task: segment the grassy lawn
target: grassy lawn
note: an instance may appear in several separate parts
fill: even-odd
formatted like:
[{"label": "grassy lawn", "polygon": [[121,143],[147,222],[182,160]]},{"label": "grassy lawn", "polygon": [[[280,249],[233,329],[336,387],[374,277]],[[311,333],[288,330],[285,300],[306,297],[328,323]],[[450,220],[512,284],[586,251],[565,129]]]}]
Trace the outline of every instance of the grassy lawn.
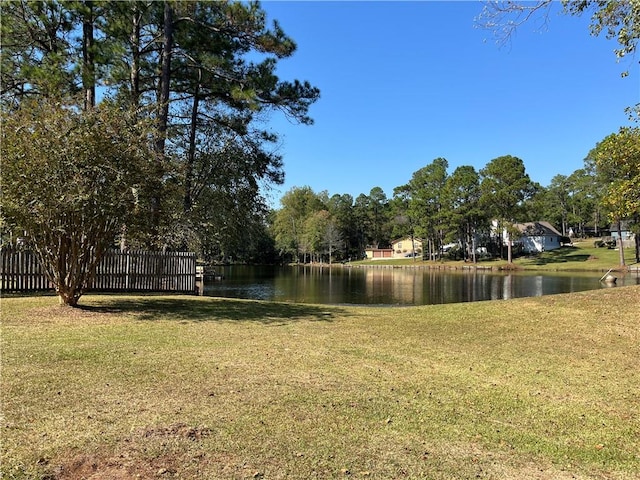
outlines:
[{"label": "grassy lawn", "polygon": [[[611,268],[619,269],[619,251],[615,249],[597,248],[593,246],[593,239],[580,242],[576,242],[571,246],[566,246],[537,255],[516,257],[513,262],[516,267],[528,270],[569,271],[601,271],[605,272]],[[472,265],[461,261],[444,260],[440,261],[424,261],[420,259],[405,258],[401,259],[379,260],[368,260],[351,263],[355,265],[382,265],[405,266],[442,267],[459,268]],[[503,268],[507,265],[506,261],[498,259],[481,259],[477,265],[481,267]],[[627,247],[624,252],[626,265],[635,265],[635,250]]]},{"label": "grassy lawn", "polygon": [[640,287],[618,287],[582,293],[502,301],[401,308],[336,307],[192,297],[83,296],[83,309],[59,308],[55,297],[2,298],[2,478],[92,479],[253,479],[365,478],[462,479],[640,479]]}]

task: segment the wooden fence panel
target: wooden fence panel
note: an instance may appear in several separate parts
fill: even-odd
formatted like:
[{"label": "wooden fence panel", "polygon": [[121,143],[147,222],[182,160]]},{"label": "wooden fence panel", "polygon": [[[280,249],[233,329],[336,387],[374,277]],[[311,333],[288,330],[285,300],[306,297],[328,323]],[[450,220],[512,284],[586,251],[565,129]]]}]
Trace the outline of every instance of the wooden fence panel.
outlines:
[{"label": "wooden fence panel", "polygon": [[[196,258],[194,253],[184,252],[151,252],[138,250],[127,251],[111,250],[105,255],[96,269],[96,274],[90,285],[89,291],[129,292],[136,291],[181,292],[191,293],[195,291]],[[0,249],[0,290],[17,292],[47,290],[52,289],[34,253],[9,247]]]},{"label": "wooden fence panel", "polygon": [[0,289],[3,291],[26,291],[43,290],[52,289],[46,278],[38,260],[36,256],[33,252],[19,249],[8,249],[2,248],[0,252]]}]

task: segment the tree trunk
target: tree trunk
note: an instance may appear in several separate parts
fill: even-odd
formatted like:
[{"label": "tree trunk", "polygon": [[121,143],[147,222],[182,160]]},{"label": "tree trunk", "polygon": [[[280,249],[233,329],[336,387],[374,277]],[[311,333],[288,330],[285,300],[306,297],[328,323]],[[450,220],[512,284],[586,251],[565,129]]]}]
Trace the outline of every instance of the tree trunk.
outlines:
[{"label": "tree trunk", "polygon": [[163,42],[161,54],[161,75],[159,80],[158,101],[159,112],[158,119],[158,133],[156,141],[156,151],[164,156],[167,132],[170,92],[171,68],[171,59],[173,40],[173,10],[169,2],[165,2],[164,9]]},{"label": "tree trunk", "polygon": [[165,2],[164,7],[163,42],[161,52],[161,59],[159,84],[158,93],[158,112],[157,127],[155,145],[155,151],[157,155],[156,186],[152,194],[151,203],[151,224],[152,242],[157,244],[159,239],[159,233],[161,210],[161,198],[163,167],[165,156],[165,149],[167,134],[169,111],[171,68],[171,58],[173,39],[173,10],[169,2]]},{"label": "tree trunk", "polygon": [[68,292],[58,291],[58,296],[60,306],[64,306],[77,307],[80,296],[72,292]]},{"label": "tree trunk", "polygon": [[619,244],[619,249],[618,247],[619,252],[620,266],[625,266],[624,249],[622,235],[621,220],[619,219],[618,218],[617,223],[618,238]]},{"label": "tree trunk", "polygon": [[88,110],[95,107],[95,68],[93,14],[93,1],[88,0],[83,2],[84,6],[83,19],[83,33],[82,52],[83,56],[82,77],[82,81],[84,93],[84,109]]},{"label": "tree trunk", "polygon": [[[138,109],[140,100],[140,61],[141,53],[140,49],[141,23],[142,15],[138,2],[132,2],[131,31],[129,38],[131,49],[131,62],[129,74],[130,87],[130,96],[129,101],[134,109]],[[120,235],[120,247],[121,251],[127,250],[127,238],[128,230],[127,225],[122,225]]]},{"label": "tree trunk", "polygon": [[188,152],[185,170],[185,181],[184,204],[183,208],[185,213],[187,213],[191,211],[193,204],[192,192],[193,186],[193,170],[195,162],[196,142],[197,121],[198,117],[199,99],[201,72],[199,69],[198,74],[198,81],[195,88],[193,104],[192,105],[191,120],[189,144]]},{"label": "tree trunk", "polygon": [[476,254],[475,237],[473,229],[471,225],[467,223],[467,244],[470,249],[469,257],[475,265],[477,263]]},{"label": "tree trunk", "polygon": [[135,2],[133,6],[132,27],[130,38],[132,58],[130,69],[130,78],[131,102],[136,108],[139,106],[140,92],[140,58],[141,54],[140,50],[141,20],[142,15],[138,6]]},{"label": "tree trunk", "polygon": [[632,231],[634,232],[635,244],[635,262],[640,264],[640,214],[636,213],[633,217],[633,223],[634,227]]},{"label": "tree trunk", "polygon": [[415,241],[413,233],[411,233],[410,239],[411,237],[412,253],[413,260],[414,264],[416,262],[415,247]]}]

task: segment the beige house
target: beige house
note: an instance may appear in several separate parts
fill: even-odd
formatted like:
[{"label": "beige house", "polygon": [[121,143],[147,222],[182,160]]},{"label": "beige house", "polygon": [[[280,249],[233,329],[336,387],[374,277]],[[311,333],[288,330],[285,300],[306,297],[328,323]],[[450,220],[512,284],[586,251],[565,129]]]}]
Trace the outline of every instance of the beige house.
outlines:
[{"label": "beige house", "polygon": [[422,240],[415,238],[413,240],[409,237],[393,240],[390,248],[367,248],[365,251],[367,259],[373,260],[376,259],[395,259],[415,256],[420,258],[422,255]]},{"label": "beige house", "polygon": [[423,251],[422,244],[422,240],[417,238],[413,238],[413,240],[409,237],[398,239],[393,241],[392,244],[393,258],[399,258],[410,257],[414,256],[421,257]]},{"label": "beige house", "polygon": [[389,259],[393,258],[393,250],[389,248],[385,249],[375,248],[367,248],[365,251],[366,257],[368,260]]}]

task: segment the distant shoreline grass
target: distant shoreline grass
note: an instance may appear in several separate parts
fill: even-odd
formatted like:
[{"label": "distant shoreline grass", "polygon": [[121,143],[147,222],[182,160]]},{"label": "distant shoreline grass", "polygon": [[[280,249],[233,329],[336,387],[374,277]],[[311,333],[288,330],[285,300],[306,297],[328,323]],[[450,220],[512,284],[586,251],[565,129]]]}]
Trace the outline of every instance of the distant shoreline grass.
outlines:
[{"label": "distant shoreline grass", "polygon": [[389,309],[280,303],[185,296],[85,296],[80,310],[57,306],[55,297],[2,298],[2,439],[0,463],[4,479],[154,478],[207,479],[409,478],[418,479],[638,479],[640,470],[640,286],[523,299]]},{"label": "distant shoreline grass", "polygon": [[576,242],[571,246],[565,246],[538,254],[519,257],[514,258],[513,264],[509,265],[507,261],[500,259],[481,259],[476,263],[445,259],[434,261],[427,261],[417,258],[368,260],[349,262],[345,265],[364,267],[371,266],[394,266],[427,268],[470,269],[504,269],[550,271],[613,271],[636,270],[639,265],[635,261],[635,250],[627,247],[624,252],[626,268],[620,267],[618,249],[598,248],[594,247],[591,240],[584,241]]}]

